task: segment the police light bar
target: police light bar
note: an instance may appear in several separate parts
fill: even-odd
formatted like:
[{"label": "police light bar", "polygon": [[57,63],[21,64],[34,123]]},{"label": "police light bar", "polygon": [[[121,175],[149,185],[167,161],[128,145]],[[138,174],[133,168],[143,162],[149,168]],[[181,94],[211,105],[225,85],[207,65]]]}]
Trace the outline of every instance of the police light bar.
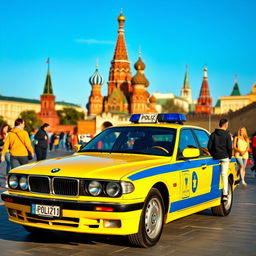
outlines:
[{"label": "police light bar", "polygon": [[130,118],[130,122],[135,123],[155,123],[160,122],[175,123],[184,124],[182,123],[186,121],[186,118],[184,114],[178,113],[168,113],[164,114],[132,114],[132,116]]}]

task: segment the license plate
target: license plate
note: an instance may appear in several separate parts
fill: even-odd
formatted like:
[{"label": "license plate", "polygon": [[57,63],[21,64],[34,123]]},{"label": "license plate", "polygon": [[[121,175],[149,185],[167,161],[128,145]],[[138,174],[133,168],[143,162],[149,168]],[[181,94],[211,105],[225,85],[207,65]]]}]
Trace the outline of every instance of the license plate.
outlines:
[{"label": "license plate", "polygon": [[39,216],[50,217],[60,217],[60,215],[61,211],[60,206],[45,205],[37,204],[32,204],[31,209],[31,213]]}]

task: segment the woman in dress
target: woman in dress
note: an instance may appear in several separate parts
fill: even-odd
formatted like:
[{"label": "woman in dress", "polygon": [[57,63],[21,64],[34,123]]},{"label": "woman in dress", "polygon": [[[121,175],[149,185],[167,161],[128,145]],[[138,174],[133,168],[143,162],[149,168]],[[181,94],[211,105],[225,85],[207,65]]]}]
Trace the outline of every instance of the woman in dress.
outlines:
[{"label": "woman in dress", "polygon": [[238,130],[238,135],[239,136],[235,137],[234,144],[235,157],[240,169],[240,175],[242,183],[242,184],[245,188],[247,185],[247,184],[245,181],[246,167],[247,161],[249,157],[248,151],[249,147],[249,138],[245,127],[243,127]]}]

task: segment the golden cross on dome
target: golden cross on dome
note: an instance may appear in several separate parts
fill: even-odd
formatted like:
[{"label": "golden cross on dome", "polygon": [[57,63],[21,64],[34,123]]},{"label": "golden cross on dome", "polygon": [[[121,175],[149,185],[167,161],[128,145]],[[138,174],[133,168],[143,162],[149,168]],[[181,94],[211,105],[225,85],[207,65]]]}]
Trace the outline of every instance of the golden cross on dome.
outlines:
[{"label": "golden cross on dome", "polygon": [[96,68],[97,70],[99,66],[98,63],[99,59],[98,61],[98,56],[96,59]]}]

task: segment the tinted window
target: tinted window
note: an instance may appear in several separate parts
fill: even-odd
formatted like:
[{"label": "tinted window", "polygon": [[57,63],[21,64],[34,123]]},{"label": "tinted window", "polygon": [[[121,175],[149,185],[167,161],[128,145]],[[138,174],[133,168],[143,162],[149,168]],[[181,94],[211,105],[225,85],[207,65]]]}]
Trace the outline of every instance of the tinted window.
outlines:
[{"label": "tinted window", "polygon": [[200,146],[202,150],[202,155],[206,156],[210,156],[210,154],[207,148],[209,137],[208,133],[203,130],[195,129],[194,130],[195,134],[198,140]]},{"label": "tinted window", "polygon": [[145,154],[154,155],[168,156],[172,155],[175,141],[176,131],[177,130],[169,128],[149,127],[138,126],[136,127],[115,127],[105,130],[92,140],[85,146],[79,151],[84,152],[104,152],[127,153]]},{"label": "tinted window", "polygon": [[180,137],[178,151],[178,156],[180,156],[182,155],[182,151],[186,148],[198,148],[198,146],[196,142],[193,134],[191,130],[189,129],[182,129],[180,133]]}]

